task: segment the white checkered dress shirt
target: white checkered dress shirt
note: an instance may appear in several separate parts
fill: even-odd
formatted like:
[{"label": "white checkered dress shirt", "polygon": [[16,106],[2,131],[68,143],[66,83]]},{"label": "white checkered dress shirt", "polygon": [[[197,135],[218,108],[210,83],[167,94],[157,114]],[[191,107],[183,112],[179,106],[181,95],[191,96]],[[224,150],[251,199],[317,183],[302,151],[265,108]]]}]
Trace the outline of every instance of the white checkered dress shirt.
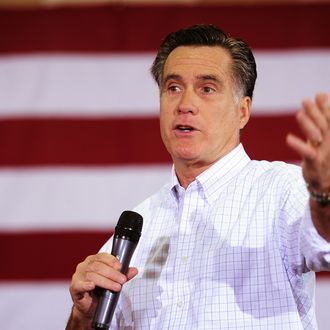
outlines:
[{"label": "white checkered dress shirt", "polygon": [[[314,271],[330,270],[330,245],[318,235],[311,223],[308,196],[299,167],[281,162],[252,161],[240,145],[202,174],[185,190],[179,184],[173,170],[172,182],[134,209],[144,217],[142,236],[131,262],[139,271],[138,276],[123,286],[111,328],[116,329],[249,329],[316,329],[313,294],[315,277]],[[111,238],[101,250],[111,252],[112,243]]]}]

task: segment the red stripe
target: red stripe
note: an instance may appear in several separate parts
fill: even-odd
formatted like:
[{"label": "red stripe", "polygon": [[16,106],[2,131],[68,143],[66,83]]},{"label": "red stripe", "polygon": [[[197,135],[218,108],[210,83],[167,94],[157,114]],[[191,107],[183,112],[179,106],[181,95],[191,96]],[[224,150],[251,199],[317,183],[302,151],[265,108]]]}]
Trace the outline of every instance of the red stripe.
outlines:
[{"label": "red stripe", "polygon": [[[0,233],[0,256],[2,265],[0,275],[0,281],[31,280],[63,280],[70,279],[78,263],[82,261],[89,255],[97,253],[101,247],[111,235],[110,230],[108,233],[95,231],[87,232],[68,232],[63,231],[59,232],[45,232],[23,233]],[[330,273],[321,273],[317,275],[330,279]]]},{"label": "red stripe", "polygon": [[243,132],[242,139],[243,144],[247,152],[252,159],[261,160],[267,160],[272,161],[276,160],[289,161],[295,161],[299,158],[297,154],[290,149],[286,144],[286,137],[289,132],[293,133],[301,137],[301,133],[297,125],[296,120],[294,115],[280,115],[278,116],[256,116],[252,117]]},{"label": "red stripe", "polygon": [[89,255],[97,253],[101,247],[111,235],[110,229],[108,233],[95,231],[87,232],[46,232],[24,233],[0,233],[0,256],[2,264],[0,275],[0,280],[36,280],[43,279],[52,280],[69,279],[72,275],[77,264],[82,261]]},{"label": "red stripe", "polygon": [[135,6],[112,5],[102,6],[22,10],[0,10],[0,53],[35,52],[97,52],[120,51],[152,51],[156,50],[164,36],[171,31],[183,26],[199,23],[212,23],[218,25],[233,35],[243,38],[254,48],[310,47],[330,47],[330,38],[328,24],[328,19],[330,15],[330,4],[324,3],[320,4],[283,4],[239,6],[235,5],[209,5],[187,6],[183,5]]},{"label": "red stripe", "polygon": [[17,119],[0,121],[0,166],[37,165],[100,165],[129,163],[134,164],[157,163],[169,162],[170,158],[165,150],[160,139],[158,118],[143,119],[139,118],[128,118],[124,119]]},{"label": "red stripe", "polygon": [[[54,118],[52,119],[16,119],[0,120],[0,166],[61,165],[102,165],[165,163],[170,162],[170,158],[161,141],[158,118],[86,119],[64,119]],[[243,142],[250,156],[255,159],[278,160],[295,160],[298,156],[285,146],[285,137],[288,131],[298,132],[293,116],[264,117],[257,116],[252,118],[242,137]]]}]

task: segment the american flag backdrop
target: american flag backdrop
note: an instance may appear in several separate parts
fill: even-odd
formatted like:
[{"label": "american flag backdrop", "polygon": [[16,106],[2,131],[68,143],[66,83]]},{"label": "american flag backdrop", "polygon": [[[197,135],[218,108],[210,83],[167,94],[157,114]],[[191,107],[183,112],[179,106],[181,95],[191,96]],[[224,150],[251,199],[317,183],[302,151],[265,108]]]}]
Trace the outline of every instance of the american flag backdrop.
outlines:
[{"label": "american flag backdrop", "polygon": [[[158,89],[148,72],[162,38],[172,30],[195,23],[212,23],[247,41],[255,52],[259,74],[256,86],[252,119],[241,137],[251,158],[299,162],[297,156],[285,146],[285,136],[288,131],[299,133],[294,120],[294,114],[305,96],[312,97],[318,91],[330,92],[330,4],[281,5],[179,5],[130,5],[78,6],[57,8],[0,10],[0,317],[2,329],[63,329],[70,312],[71,302],[68,290],[69,282],[77,263],[90,254],[96,253],[112,232],[122,210],[130,209],[166,182],[170,176],[171,161],[161,142],[158,121]],[[328,329],[328,307],[330,292],[330,274],[323,273],[317,276],[316,305],[320,329]]]}]

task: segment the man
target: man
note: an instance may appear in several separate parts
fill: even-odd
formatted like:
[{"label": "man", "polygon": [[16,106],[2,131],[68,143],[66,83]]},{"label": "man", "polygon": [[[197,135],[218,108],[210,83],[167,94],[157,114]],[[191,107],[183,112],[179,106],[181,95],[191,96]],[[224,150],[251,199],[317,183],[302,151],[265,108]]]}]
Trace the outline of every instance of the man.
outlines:
[{"label": "man", "polygon": [[111,328],[131,329],[316,329],[313,300],[314,271],[330,270],[330,110],[326,93],[317,95],[315,101],[304,100],[302,109],[296,117],[305,137],[305,141],[291,134],[287,138],[287,144],[302,157],[302,168],[280,162],[253,161],[248,157],[240,143],[240,133],[250,118],[252,97],[256,76],[256,65],[251,51],[243,41],[231,38],[213,25],[196,25],[170,34],[164,41],[152,66],[152,73],[160,89],[160,126],[162,139],[173,160],[172,182],[134,209],[143,216],[144,222],[141,239],[132,260],[127,276],[121,274],[119,261],[109,254],[113,241],[108,241],[99,254],[87,257],[85,261],[79,264],[72,280],[70,291],[74,304],[67,329],[90,329],[96,303],[91,291],[97,286],[116,291],[122,290]]}]

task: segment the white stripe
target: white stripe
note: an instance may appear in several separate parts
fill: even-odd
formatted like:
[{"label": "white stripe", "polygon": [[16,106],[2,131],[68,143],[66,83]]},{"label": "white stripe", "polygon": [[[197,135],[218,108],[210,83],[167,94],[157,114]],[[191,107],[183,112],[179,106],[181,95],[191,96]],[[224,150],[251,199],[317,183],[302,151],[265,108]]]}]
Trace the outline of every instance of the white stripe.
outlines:
[{"label": "white stripe", "polygon": [[315,94],[321,91],[330,93],[330,49],[326,50],[293,51],[271,52],[257,52],[256,57],[258,75],[255,92],[254,105],[254,112],[260,114],[267,110],[268,114],[277,114],[289,111],[294,112],[299,109],[301,102],[304,97],[314,98]]},{"label": "white stripe", "polygon": [[[71,310],[72,304],[68,290],[69,282],[23,283],[2,282],[0,285],[0,319],[2,324],[6,330],[29,329],[42,329],[53,330],[64,329]],[[328,300],[330,293],[330,279],[322,279],[317,279],[316,292],[316,314],[319,326],[319,330],[328,330],[329,326],[328,315],[329,315]]]},{"label": "white stripe", "polygon": [[107,230],[114,227],[122,211],[131,209],[152,193],[156,192],[163,184],[169,181],[170,175],[170,164],[160,166],[126,167],[94,168],[55,168],[9,169],[0,171],[0,230],[5,231],[17,230],[50,229],[76,229],[101,228]]},{"label": "white stripe", "polygon": [[139,55],[127,55],[123,54],[106,56],[96,55],[36,55],[4,57],[0,58],[0,116],[25,115],[74,115],[105,115],[118,116],[134,114],[144,115],[156,112],[158,101],[158,90],[149,73],[149,69],[154,55],[149,54]]},{"label": "white stripe", "polygon": [[328,278],[319,278],[316,283],[315,298],[315,308],[317,321],[319,326],[319,330],[328,330],[329,328],[329,308],[330,286],[330,279]]},{"label": "white stripe", "polygon": [[[143,54],[73,55],[50,55],[4,56],[0,58],[0,117],[8,116],[35,115],[46,116],[50,115],[59,116],[73,115],[82,116],[123,116],[136,115],[140,116],[157,115],[158,111],[158,90],[149,73],[149,69],[153,60],[154,54],[150,53]],[[258,78],[255,92],[254,109],[256,113],[284,111],[295,111],[300,104],[302,98],[306,96],[312,97],[317,91],[330,91],[330,49],[322,50],[276,51],[255,51],[258,69]]]},{"label": "white stripe", "polygon": [[53,330],[64,329],[70,314],[72,303],[68,289],[69,282],[23,283],[2,282],[0,285],[0,312],[1,328],[8,330],[16,330],[20,329],[24,330],[41,329]]}]

